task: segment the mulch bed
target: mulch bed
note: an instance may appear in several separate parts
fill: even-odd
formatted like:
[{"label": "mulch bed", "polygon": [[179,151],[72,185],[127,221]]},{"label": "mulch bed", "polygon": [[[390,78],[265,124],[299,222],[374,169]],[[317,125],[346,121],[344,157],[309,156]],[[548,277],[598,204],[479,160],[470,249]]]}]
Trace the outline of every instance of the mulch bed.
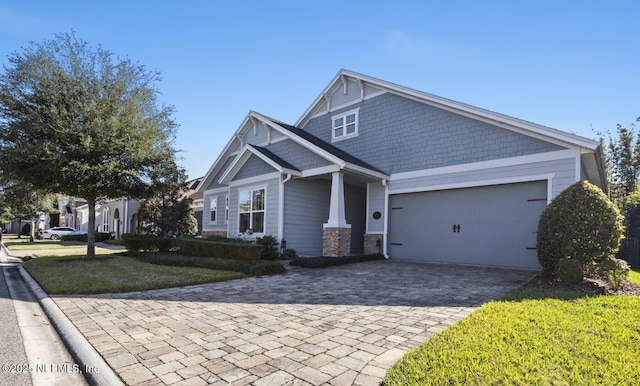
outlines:
[{"label": "mulch bed", "polygon": [[586,295],[629,295],[640,296],[640,286],[629,282],[625,282],[620,289],[616,290],[609,285],[606,281],[595,278],[586,278],[583,282],[576,284],[568,284],[543,274],[540,274],[525,284],[525,287],[531,287],[545,289],[566,291],[577,292]]}]

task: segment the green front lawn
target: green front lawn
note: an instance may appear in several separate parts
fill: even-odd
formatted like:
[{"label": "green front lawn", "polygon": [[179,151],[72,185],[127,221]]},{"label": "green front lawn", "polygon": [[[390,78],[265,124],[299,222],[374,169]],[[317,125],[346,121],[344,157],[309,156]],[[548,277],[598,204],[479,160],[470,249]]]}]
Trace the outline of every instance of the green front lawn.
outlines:
[{"label": "green front lawn", "polygon": [[64,249],[86,247],[86,242],[70,241],[59,241],[46,239],[42,240],[35,239],[32,243],[30,240],[29,236],[22,236],[19,238],[15,235],[3,235],[2,241],[9,250],[45,250]]},{"label": "green front lawn", "polygon": [[[640,385],[640,296],[611,295],[589,296],[567,291],[521,288],[510,293],[502,300],[488,303],[458,323],[434,336],[424,344],[410,352],[390,369],[383,381],[385,385],[486,385],[505,384],[528,385],[605,385]],[[640,284],[640,273],[632,272],[629,280]]]},{"label": "green front lawn", "polygon": [[40,257],[25,264],[24,267],[48,294],[82,294],[113,293],[137,291],[184,286],[222,281],[246,277],[245,273],[194,267],[180,267],[156,264],[152,264],[121,253],[112,255],[100,255],[94,259],[86,259],[81,255]]}]

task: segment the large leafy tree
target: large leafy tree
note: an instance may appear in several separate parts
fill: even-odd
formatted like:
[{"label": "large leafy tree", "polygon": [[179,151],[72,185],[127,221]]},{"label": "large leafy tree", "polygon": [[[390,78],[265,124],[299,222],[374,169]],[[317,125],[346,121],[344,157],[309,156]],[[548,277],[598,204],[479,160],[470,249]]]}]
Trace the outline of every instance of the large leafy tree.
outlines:
[{"label": "large leafy tree", "polygon": [[159,170],[157,174],[153,176],[153,183],[149,186],[152,196],[142,201],[139,212],[143,230],[161,237],[176,236],[189,236],[197,234],[197,221],[190,206],[192,200],[186,196],[187,189],[186,174],[183,169],[174,165],[163,170]]},{"label": "large leafy tree", "polygon": [[14,52],[0,77],[0,167],[5,175],[16,181],[28,183],[36,189],[79,197],[86,200],[89,208],[87,257],[95,257],[95,203],[103,199],[124,197],[141,198],[148,192],[148,185],[155,170],[173,163],[175,152],[172,145],[177,125],[172,117],[174,110],[172,106],[160,106],[158,88],[159,74],[127,59],[121,59],[99,46],[94,48],[71,32],[40,43],[33,42],[21,52]]},{"label": "large leafy tree", "polygon": [[[619,209],[622,209],[626,198],[632,193],[638,191],[638,179],[640,176],[640,135],[637,134],[635,125],[631,125],[630,129],[618,124],[615,133],[607,132],[608,142],[601,136],[601,141],[604,152],[604,159],[607,173],[609,198],[614,202]],[[640,117],[636,120],[640,121]]]}]

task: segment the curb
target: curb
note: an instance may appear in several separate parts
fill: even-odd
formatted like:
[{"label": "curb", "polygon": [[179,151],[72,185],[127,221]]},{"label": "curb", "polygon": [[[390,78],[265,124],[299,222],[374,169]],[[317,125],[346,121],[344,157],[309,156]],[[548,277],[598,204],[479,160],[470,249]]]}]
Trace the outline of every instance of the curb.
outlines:
[{"label": "curb", "polygon": [[74,360],[84,369],[91,368],[93,371],[83,373],[88,383],[97,386],[125,385],[113,370],[59,308],[55,303],[48,295],[20,264],[19,271],[25,283],[37,298],[43,310],[69,351]]}]

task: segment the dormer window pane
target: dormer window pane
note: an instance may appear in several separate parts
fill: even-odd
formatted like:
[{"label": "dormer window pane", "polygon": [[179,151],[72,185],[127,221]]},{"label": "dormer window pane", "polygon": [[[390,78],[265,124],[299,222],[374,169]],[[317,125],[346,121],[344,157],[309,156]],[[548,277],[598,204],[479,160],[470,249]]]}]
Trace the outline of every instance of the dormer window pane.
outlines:
[{"label": "dormer window pane", "polygon": [[332,141],[336,141],[349,138],[354,137],[358,135],[358,109],[346,112],[340,115],[334,116],[332,118],[333,125],[332,130]]}]

